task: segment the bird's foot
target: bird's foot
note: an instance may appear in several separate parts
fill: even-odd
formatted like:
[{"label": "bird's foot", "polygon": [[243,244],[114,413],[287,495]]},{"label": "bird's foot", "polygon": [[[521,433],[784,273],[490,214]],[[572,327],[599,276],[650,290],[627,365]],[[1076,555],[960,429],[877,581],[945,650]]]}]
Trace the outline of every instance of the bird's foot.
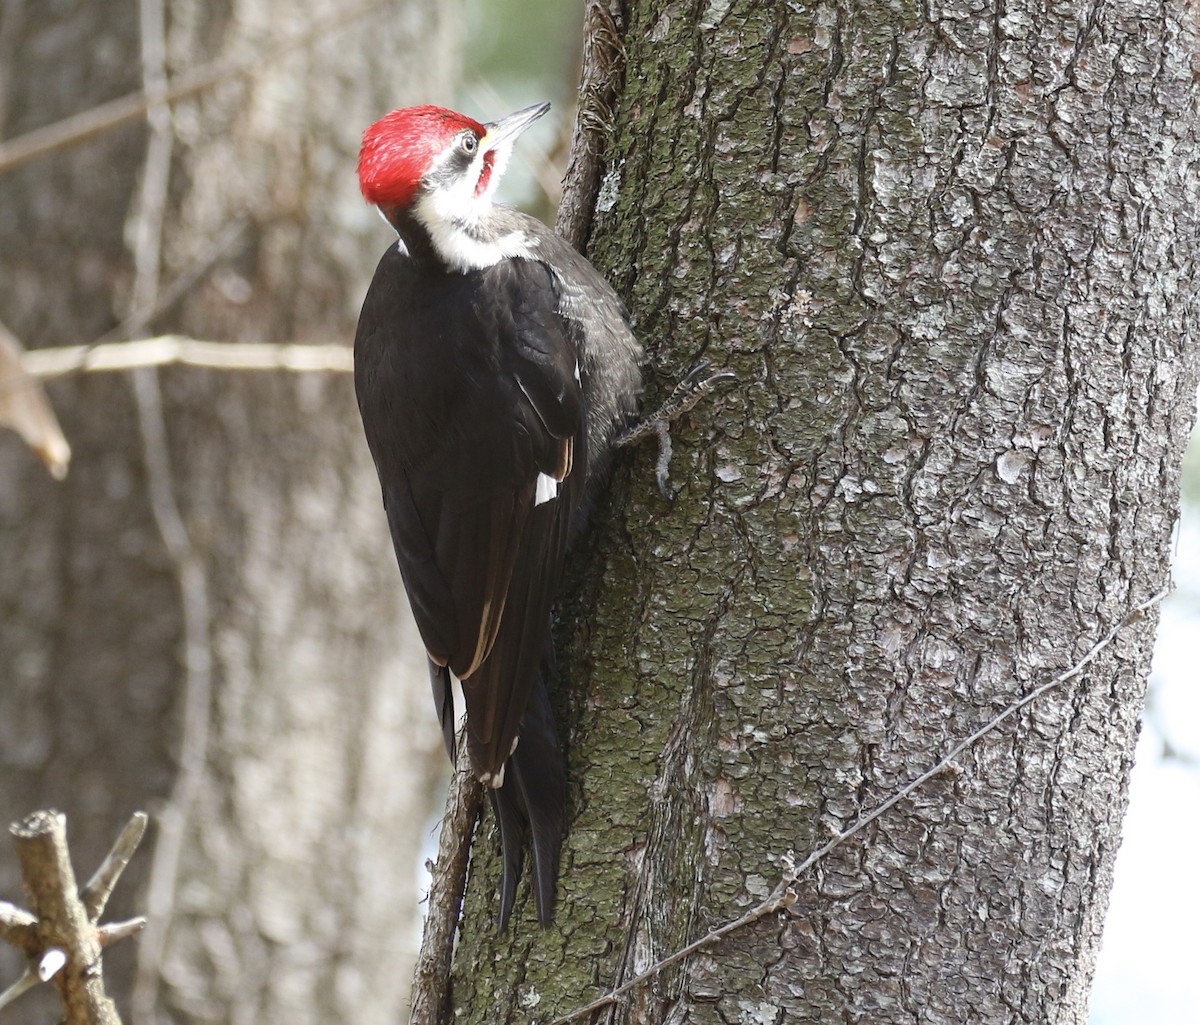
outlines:
[{"label": "bird's foot", "polygon": [[656,465],[656,479],[660,492],[668,503],[673,502],[676,494],[669,488],[669,465],[672,454],[670,427],[673,422],[691,410],[704,398],[722,385],[737,380],[736,375],[730,371],[710,372],[710,363],[700,360],[675,387],[665,402],[654,412],[617,435],[613,443],[618,447],[627,447],[637,443],[652,435],[657,436],[659,449]]}]

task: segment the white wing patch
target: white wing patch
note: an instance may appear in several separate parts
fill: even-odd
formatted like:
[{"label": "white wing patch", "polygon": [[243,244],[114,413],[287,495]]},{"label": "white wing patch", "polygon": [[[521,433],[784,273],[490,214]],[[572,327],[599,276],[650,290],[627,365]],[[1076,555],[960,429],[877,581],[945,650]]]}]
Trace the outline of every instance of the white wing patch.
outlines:
[{"label": "white wing patch", "polygon": [[547,474],[539,472],[535,486],[535,507],[558,497],[560,483],[553,477]]}]

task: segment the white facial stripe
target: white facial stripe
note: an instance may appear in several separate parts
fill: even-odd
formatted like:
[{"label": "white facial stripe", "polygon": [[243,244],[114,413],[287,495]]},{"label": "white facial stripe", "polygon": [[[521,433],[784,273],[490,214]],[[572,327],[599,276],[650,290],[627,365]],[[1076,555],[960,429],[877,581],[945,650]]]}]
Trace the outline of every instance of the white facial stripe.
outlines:
[{"label": "white facial stripe", "polygon": [[[532,243],[523,232],[515,231],[490,239],[481,237],[479,226],[492,206],[492,196],[505,170],[515,139],[509,139],[488,150],[482,147],[463,174],[439,182],[439,171],[455,154],[451,148],[441,155],[424,178],[428,186],[420,192],[413,206],[413,212],[429,233],[432,242],[442,260],[453,269],[463,272],[487,268],[504,259],[530,256]],[[488,151],[492,154],[492,168],[488,183],[478,196],[475,192]]]},{"label": "white facial stripe", "polygon": [[535,507],[557,498],[560,485],[552,476],[539,472],[535,485]]},{"label": "white facial stripe", "polygon": [[[463,155],[456,141],[453,145],[449,145],[434,157],[429,167],[423,175],[424,181],[442,176],[444,166],[452,161],[458,161]],[[484,151],[481,147],[471,160],[470,169],[473,174],[474,180],[477,181],[482,168]]]}]

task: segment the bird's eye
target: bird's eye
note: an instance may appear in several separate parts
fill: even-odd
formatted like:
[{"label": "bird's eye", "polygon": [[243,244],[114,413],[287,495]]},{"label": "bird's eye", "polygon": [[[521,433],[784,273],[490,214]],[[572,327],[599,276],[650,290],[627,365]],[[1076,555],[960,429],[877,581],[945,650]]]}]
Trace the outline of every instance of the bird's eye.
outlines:
[{"label": "bird's eye", "polygon": [[472,155],[476,150],[479,142],[473,133],[467,133],[460,137],[460,147],[463,152],[468,155]]}]

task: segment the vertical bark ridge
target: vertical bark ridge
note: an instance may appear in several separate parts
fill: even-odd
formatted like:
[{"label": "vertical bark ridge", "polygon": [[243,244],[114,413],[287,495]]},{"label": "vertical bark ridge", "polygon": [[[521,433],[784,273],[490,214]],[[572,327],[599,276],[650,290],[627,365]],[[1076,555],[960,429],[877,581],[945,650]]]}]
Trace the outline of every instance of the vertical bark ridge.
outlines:
[{"label": "vertical bark ridge", "polygon": [[[654,1],[627,5],[625,84],[592,235],[591,256],[622,286],[655,362],[649,403],[701,353],[738,371],[743,385],[700,408],[676,434],[677,503],[666,509],[652,493],[652,453],[637,453],[566,614],[579,617],[570,670],[574,799],[557,930],[534,938],[515,970],[504,939],[475,943],[472,907],[455,980],[467,1020],[565,1011],[767,895],[789,848],[803,854],[931,765],[953,742],[1068,665],[1164,581],[1197,376],[1195,325],[1197,102],[1191,67],[1197,28],[1183,4],[978,10],[966,3],[796,6],[747,2],[674,5]],[[1082,680],[1038,700],[802,881],[795,907],[708,950],[602,1018],[607,1021],[1082,1021],[1124,804],[1155,616],[1108,648]]]}]

